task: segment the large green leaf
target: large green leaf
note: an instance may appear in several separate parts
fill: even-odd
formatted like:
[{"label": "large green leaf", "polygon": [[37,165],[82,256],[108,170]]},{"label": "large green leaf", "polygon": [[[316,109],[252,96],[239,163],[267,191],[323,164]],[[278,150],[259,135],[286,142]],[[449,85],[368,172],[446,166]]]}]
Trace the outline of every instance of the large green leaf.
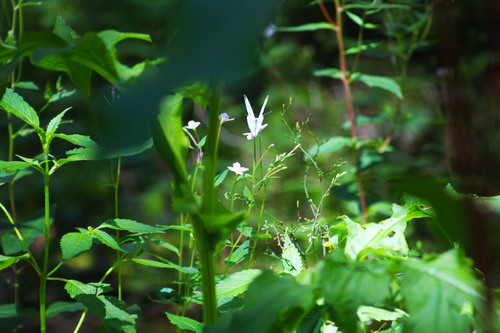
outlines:
[{"label": "large green leaf", "polygon": [[7,88],[0,103],[1,106],[9,112],[11,113],[36,129],[39,129],[39,119],[37,114],[33,108],[19,95],[12,90],[13,89]]},{"label": "large green leaf", "polygon": [[339,249],[330,254],[325,260],[320,268],[318,284],[322,291],[322,295],[329,306],[329,310],[331,318],[343,333],[353,333],[357,332],[358,322],[358,317],[356,312],[359,306],[364,305],[376,305],[385,301],[390,296],[390,287],[391,277],[388,273],[386,267],[383,263],[367,262],[357,262],[353,261],[349,258]]},{"label": "large green leaf", "polygon": [[302,285],[296,282],[292,276],[288,275],[278,276],[269,271],[264,271],[251,283],[245,295],[243,310],[229,314],[221,319],[215,326],[205,327],[203,332],[212,333],[232,333],[236,332],[240,333],[269,332],[293,332],[293,330],[304,316],[314,306],[314,296],[312,285]]},{"label": "large green leaf", "polygon": [[250,269],[237,272],[228,276],[223,280],[216,284],[216,288],[217,298],[237,296],[245,292],[250,284],[262,271],[257,269]]},{"label": "large green leaf", "polygon": [[2,270],[14,264],[23,259],[27,259],[29,258],[29,254],[25,253],[27,254],[25,254],[18,256],[8,256],[0,255],[0,270]]},{"label": "large green leaf", "polygon": [[76,302],[67,302],[59,301],[54,303],[53,303],[47,308],[46,315],[48,317],[53,317],[61,313],[66,312],[73,312],[80,311],[85,309],[85,306],[83,304]]},{"label": "large green leaf", "polygon": [[345,248],[345,253],[354,260],[365,252],[373,250],[381,250],[377,252],[383,255],[400,256],[406,256],[408,252],[408,246],[404,234],[407,223],[406,218],[407,214],[407,210],[395,204],[392,206],[393,214],[390,218],[378,223],[369,223],[362,225],[353,221],[346,216],[341,217],[346,223],[348,236]]},{"label": "large green leaf", "polygon": [[436,257],[422,260],[414,258],[402,263],[401,291],[405,301],[407,311],[410,315],[403,323],[403,333],[430,332],[470,332],[470,321],[467,315],[461,311],[467,303],[474,305],[476,311],[480,311],[484,300],[480,283],[475,277],[471,261],[463,256],[458,250],[451,250]]},{"label": "large green leaf", "polygon": [[91,248],[92,244],[93,237],[89,234],[72,232],[66,234],[61,238],[60,245],[62,251],[63,257],[66,260],[75,257]]}]

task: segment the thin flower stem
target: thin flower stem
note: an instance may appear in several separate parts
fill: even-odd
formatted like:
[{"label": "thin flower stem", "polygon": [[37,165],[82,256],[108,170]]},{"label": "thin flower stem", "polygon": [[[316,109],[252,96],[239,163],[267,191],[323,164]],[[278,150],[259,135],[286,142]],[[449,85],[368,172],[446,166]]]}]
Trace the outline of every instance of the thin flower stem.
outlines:
[{"label": "thin flower stem", "polygon": [[[258,225],[257,229],[256,236],[260,235],[260,233],[262,225],[263,215],[266,197],[267,189],[268,182],[265,182],[264,185],[263,195],[260,212]],[[247,269],[249,269],[256,250],[257,245],[259,238],[256,238],[254,242],[253,246],[250,252],[250,256],[247,265]]]},{"label": "thin flower stem", "polygon": [[[117,159],[116,178],[114,175],[112,170],[113,181],[114,195],[114,215],[115,219],[119,219],[119,187],[121,168],[121,157],[118,157]],[[118,296],[118,300],[122,301],[122,278],[121,265],[118,265],[117,270],[118,284],[118,288],[117,292]],[[116,238],[119,245],[120,243],[120,233],[118,229],[116,231]],[[120,251],[116,250],[116,257],[118,261],[120,258]]]}]

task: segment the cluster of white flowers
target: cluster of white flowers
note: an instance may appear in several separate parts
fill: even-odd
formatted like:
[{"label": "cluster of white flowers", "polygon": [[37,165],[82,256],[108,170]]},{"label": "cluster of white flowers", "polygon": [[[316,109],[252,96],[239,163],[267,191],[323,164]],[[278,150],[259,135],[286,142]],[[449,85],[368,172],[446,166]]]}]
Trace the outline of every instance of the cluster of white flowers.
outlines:
[{"label": "cluster of white flowers", "polygon": [[[269,96],[267,96],[260,111],[259,116],[256,118],[252,108],[248,99],[246,95],[244,95],[244,99],[247,112],[247,122],[250,132],[248,133],[243,133],[249,141],[260,135],[258,134],[269,124],[263,124],[265,107],[267,103]],[[232,166],[226,167],[231,171],[238,175],[244,175],[242,174],[250,169],[244,167],[238,162],[234,162]],[[187,130],[191,130],[195,131],[196,129],[201,123],[190,119],[187,126],[183,126]],[[232,121],[236,118],[229,118],[229,115],[226,113],[222,113],[219,117],[221,126],[225,122]],[[204,153],[200,152],[197,159],[199,164]]]}]

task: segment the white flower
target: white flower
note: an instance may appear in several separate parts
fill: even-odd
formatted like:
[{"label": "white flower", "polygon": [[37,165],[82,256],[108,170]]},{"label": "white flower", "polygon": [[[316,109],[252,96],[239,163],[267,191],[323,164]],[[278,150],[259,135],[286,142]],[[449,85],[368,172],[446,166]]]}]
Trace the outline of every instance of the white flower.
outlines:
[{"label": "white flower", "polygon": [[199,122],[195,122],[197,121],[190,120],[188,123],[188,125],[184,127],[187,129],[195,130],[201,123]]},{"label": "white flower", "polygon": [[221,122],[222,123],[230,121],[232,121],[236,118],[229,118],[228,114],[226,113],[221,113],[223,114],[219,115],[219,118]]},{"label": "white flower", "polygon": [[248,168],[244,167],[241,166],[239,162],[235,162],[232,167],[230,166],[227,167],[229,170],[239,175],[243,175],[243,173],[249,170]]},{"label": "white flower", "polygon": [[258,118],[256,118],[246,95],[244,95],[244,98],[248,115],[247,116],[247,122],[250,132],[248,133],[243,133],[249,141],[250,140],[257,136],[261,130],[265,128],[269,124],[263,124],[263,113],[268,100],[269,96],[267,96],[264,102],[259,115]]}]

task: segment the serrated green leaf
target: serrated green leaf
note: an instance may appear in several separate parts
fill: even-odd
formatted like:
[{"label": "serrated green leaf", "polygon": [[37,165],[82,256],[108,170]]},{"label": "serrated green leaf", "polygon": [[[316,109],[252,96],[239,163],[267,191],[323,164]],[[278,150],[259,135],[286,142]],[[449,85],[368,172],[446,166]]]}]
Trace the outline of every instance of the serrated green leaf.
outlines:
[{"label": "serrated green leaf", "polygon": [[216,284],[216,288],[217,298],[237,296],[245,292],[250,284],[262,271],[257,269],[250,269],[237,272],[228,276],[223,280]]},{"label": "serrated green leaf", "polygon": [[159,268],[165,268],[174,269],[182,273],[187,274],[194,274],[198,272],[198,269],[194,267],[189,267],[181,266],[171,262],[164,260],[166,261],[160,261],[138,258],[133,258],[132,261],[142,265]]},{"label": "serrated green leaf", "polygon": [[37,114],[33,108],[19,95],[9,88],[7,88],[0,103],[1,106],[9,112],[11,113],[36,129],[39,129],[39,119]]},{"label": "serrated green leaf", "polygon": [[394,79],[382,76],[378,76],[359,73],[355,73],[350,77],[354,80],[358,80],[364,83],[370,87],[374,87],[386,90],[396,95],[398,98],[403,99],[403,95],[400,87],[398,83]]},{"label": "serrated green leaf", "polygon": [[100,227],[104,227],[113,229],[118,230],[124,230],[136,234],[162,233],[166,230],[163,228],[153,226],[137,222],[137,221],[126,219],[112,219],[114,220],[109,220],[100,225]]},{"label": "serrated green leaf", "polygon": [[72,312],[81,311],[85,309],[85,307],[83,304],[76,302],[67,302],[59,301],[54,303],[53,303],[47,308],[46,315],[48,317],[53,317],[61,313],[68,312]]},{"label": "serrated green leaf", "polygon": [[104,231],[97,229],[93,229],[91,233],[91,235],[95,236],[100,242],[109,247],[118,251],[125,252],[119,245],[114,237]]},{"label": "serrated green leaf", "polygon": [[334,28],[330,23],[324,22],[318,22],[316,23],[309,23],[297,26],[289,27],[278,27],[277,26],[276,31],[287,32],[300,32],[309,31],[326,30],[334,30]]},{"label": "serrated green leaf", "polygon": [[466,258],[457,250],[451,250],[436,257],[426,260],[413,259],[403,262],[401,285],[401,291],[405,301],[407,311],[410,315],[403,323],[403,329],[404,333],[423,332],[470,332],[470,322],[468,317],[460,312],[466,302],[473,304],[476,309],[481,309],[484,301],[481,284],[475,277],[470,260]]},{"label": "serrated green leaf", "polygon": [[29,258],[29,254],[25,253],[27,254],[25,254],[18,256],[8,256],[0,255],[0,270],[2,270],[18,262],[23,259],[27,259]]},{"label": "serrated green leaf", "polygon": [[106,291],[111,290],[109,284],[99,283],[88,283],[86,284],[76,280],[68,280],[65,285],[65,289],[71,297],[71,298],[75,298],[76,296],[83,295],[98,295]]},{"label": "serrated green leaf", "polygon": [[282,262],[284,270],[294,276],[298,275],[305,268],[303,259],[301,254],[294,243],[291,240],[288,234],[285,234],[284,241],[282,251]]},{"label": "serrated green leaf", "polygon": [[171,323],[179,328],[179,329],[192,331],[194,332],[201,333],[204,325],[203,324],[193,319],[176,315],[166,312],[166,314]]},{"label": "serrated green leaf", "polygon": [[73,107],[68,107],[51,120],[47,126],[47,130],[46,131],[47,135],[51,135],[54,134],[60,124],[65,113],[71,109]]},{"label": "serrated green leaf", "polygon": [[66,234],[61,238],[60,245],[63,255],[63,259],[67,260],[77,256],[82,253],[90,249],[92,245],[92,241],[93,237],[89,234],[81,233],[71,232]]}]

